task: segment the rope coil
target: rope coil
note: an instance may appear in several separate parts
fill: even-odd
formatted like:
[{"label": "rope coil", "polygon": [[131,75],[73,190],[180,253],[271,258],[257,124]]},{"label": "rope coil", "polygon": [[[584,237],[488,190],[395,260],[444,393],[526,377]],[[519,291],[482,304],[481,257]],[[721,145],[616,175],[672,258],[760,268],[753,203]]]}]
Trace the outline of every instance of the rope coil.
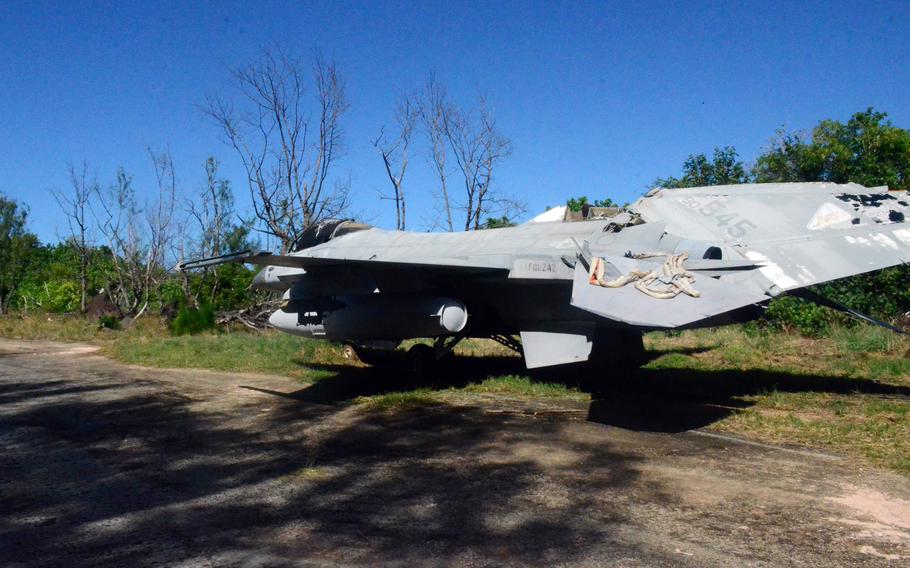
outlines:
[{"label": "rope coil", "polygon": [[649,271],[643,271],[633,270],[626,274],[609,281],[604,280],[605,259],[598,257],[593,257],[589,273],[589,284],[608,288],[619,288],[633,282],[637,290],[655,299],[671,299],[682,293],[695,298],[700,297],[700,293],[692,285],[695,280],[695,275],[683,266],[689,255],[687,251],[676,255],[668,255],[666,261],[659,267]]}]

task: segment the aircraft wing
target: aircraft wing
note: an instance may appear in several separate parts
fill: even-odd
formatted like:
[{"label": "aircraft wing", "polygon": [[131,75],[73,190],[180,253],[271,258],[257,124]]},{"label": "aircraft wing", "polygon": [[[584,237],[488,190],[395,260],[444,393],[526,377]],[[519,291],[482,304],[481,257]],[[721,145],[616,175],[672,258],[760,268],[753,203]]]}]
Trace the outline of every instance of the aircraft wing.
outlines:
[{"label": "aircraft wing", "polygon": [[577,266],[573,286],[572,305],[611,319],[643,327],[670,328],[688,325],[747,306],[757,304],[787,291],[910,262],[910,195],[906,192],[891,192],[884,188],[867,188],[854,184],[801,183],[797,184],[756,184],[678,189],[661,189],[653,191],[630,207],[648,224],[663,223],[668,233],[721,247],[724,260],[750,260],[756,268],[722,274],[717,278],[706,278],[695,271],[696,260],[685,260],[696,296],[680,293],[668,299],[644,292],[669,289],[674,277],[664,271],[663,263],[671,256],[640,260],[604,255],[605,282],[633,273],[658,275],[649,286],[637,281],[615,288],[592,285],[589,270]]}]

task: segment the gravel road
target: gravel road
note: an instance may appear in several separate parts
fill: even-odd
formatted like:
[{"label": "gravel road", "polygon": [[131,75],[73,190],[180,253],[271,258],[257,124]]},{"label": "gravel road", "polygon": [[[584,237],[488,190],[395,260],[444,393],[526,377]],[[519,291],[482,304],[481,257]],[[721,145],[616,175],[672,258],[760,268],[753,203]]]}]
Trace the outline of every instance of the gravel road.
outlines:
[{"label": "gravel road", "polygon": [[847,460],[806,449],[772,447],[696,429],[648,427],[647,413],[663,410],[600,399],[590,409],[498,398],[389,414],[333,400],[330,377],[308,388],[282,377],[134,367],[112,362],[87,345],[0,340],[0,566],[309,566],[340,565],[439,566],[910,566],[910,479],[861,467]]}]

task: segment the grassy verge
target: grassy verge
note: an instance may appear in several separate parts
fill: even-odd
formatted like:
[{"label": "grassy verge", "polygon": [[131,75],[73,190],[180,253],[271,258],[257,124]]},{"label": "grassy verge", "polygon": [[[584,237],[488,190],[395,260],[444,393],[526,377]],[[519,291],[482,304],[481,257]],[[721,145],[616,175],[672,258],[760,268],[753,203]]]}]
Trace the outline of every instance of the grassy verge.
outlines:
[{"label": "grassy verge", "polygon": [[125,330],[117,331],[101,329],[97,321],[87,318],[68,315],[48,314],[37,314],[21,315],[16,314],[0,316],[0,337],[19,339],[91,342],[100,344],[119,339],[138,337],[162,337],[168,334],[166,326],[162,319],[154,317],[142,317]]},{"label": "grassy verge", "polygon": [[496,377],[489,377],[479,382],[471,383],[460,389],[468,393],[481,393],[502,394],[534,398],[557,398],[577,400],[589,400],[591,396],[577,388],[558,383],[535,381],[528,377],[515,375],[507,375]]},{"label": "grassy verge", "polygon": [[343,360],[340,346],[331,343],[314,341],[275,332],[250,333],[246,332],[170,337],[136,337],[109,342],[104,347],[104,352],[113,358],[128,363],[154,367],[175,368],[195,368],[237,372],[254,372],[285,375],[307,382],[328,376],[333,373],[308,365],[332,364]]},{"label": "grassy verge", "polygon": [[440,391],[427,388],[419,388],[413,390],[381,393],[374,395],[357,397],[354,402],[362,405],[366,408],[386,411],[390,412],[407,411],[443,403]]},{"label": "grassy verge", "polygon": [[788,334],[750,334],[739,328],[694,331],[677,334],[651,334],[648,338],[649,348],[662,354],[645,368],[655,371],[672,371],[675,376],[696,378],[686,381],[687,394],[705,401],[721,400],[740,409],[711,424],[712,428],[770,442],[798,444],[823,448],[910,475],[910,341],[886,330],[865,326],[836,329],[828,338],[810,339]]},{"label": "grassy verge", "polygon": [[[472,400],[472,395],[487,394],[503,395],[514,398],[535,399],[554,399],[584,401],[590,401],[590,395],[576,388],[562,384],[537,382],[527,377],[512,375],[492,376],[476,382],[470,382],[462,386],[451,386],[440,388],[430,388],[422,387],[411,390],[390,391],[356,398],[354,402],[363,405],[367,408],[388,411],[406,411],[433,405],[453,403],[460,404]],[[475,401],[479,398],[474,396]]]},{"label": "grassy verge", "polygon": [[344,361],[340,346],[332,343],[303,339],[274,331],[252,332],[247,331],[206,333],[197,335],[171,336],[164,321],[160,318],[148,316],[139,319],[124,329],[115,331],[100,329],[96,322],[83,318],[56,315],[0,317],[0,336],[21,339],[34,339],[90,342],[101,346],[104,354],[124,363],[163,368],[192,368],[239,372],[253,372],[286,375],[307,382],[328,376],[333,373],[307,365],[329,365]]}]

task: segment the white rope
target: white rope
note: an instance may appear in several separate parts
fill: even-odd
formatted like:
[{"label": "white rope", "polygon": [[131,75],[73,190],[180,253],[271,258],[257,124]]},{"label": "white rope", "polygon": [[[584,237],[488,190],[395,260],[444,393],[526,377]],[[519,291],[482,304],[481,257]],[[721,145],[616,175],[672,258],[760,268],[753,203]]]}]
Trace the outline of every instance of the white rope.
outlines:
[{"label": "white rope", "polygon": [[669,255],[664,263],[660,267],[650,271],[641,271],[633,270],[610,281],[603,280],[605,263],[603,258],[593,257],[589,274],[589,284],[610,288],[618,288],[634,282],[637,290],[651,297],[658,299],[671,299],[682,293],[695,298],[700,297],[700,293],[691,285],[695,280],[695,275],[684,267],[684,263],[688,258],[688,251],[675,255]]}]

